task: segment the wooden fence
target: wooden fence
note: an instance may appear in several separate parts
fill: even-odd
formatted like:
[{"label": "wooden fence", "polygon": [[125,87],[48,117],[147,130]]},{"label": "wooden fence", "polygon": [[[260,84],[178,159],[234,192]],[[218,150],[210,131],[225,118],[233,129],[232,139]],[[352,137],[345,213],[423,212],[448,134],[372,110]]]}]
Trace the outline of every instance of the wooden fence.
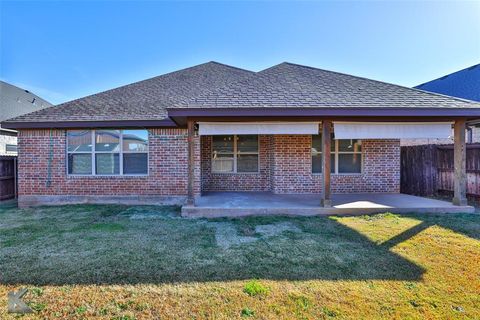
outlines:
[{"label": "wooden fence", "polygon": [[15,198],[17,193],[16,180],[17,173],[16,162],[16,157],[10,156],[0,156],[0,201],[8,199]]},{"label": "wooden fence", "polygon": [[[453,192],[454,176],[453,145],[423,145],[421,146],[407,146],[401,147],[401,192],[404,193],[422,196],[432,196],[444,191]],[[467,144],[466,168],[467,174],[467,194],[476,197],[480,197],[480,144]]]}]

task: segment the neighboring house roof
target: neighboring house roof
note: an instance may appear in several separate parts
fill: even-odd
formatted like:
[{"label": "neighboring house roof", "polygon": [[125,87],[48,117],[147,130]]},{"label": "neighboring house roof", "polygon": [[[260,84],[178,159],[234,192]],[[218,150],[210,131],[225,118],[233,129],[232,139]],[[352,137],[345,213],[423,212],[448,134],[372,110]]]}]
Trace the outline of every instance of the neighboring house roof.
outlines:
[{"label": "neighboring house roof", "polygon": [[233,81],[236,81],[252,74],[253,72],[229,66],[215,62],[209,62],[195,66],[134,83],[71,101],[37,112],[30,113],[10,120],[19,122],[46,121],[62,122],[67,121],[104,121],[123,120],[127,121],[134,120],[161,120],[167,118],[167,113],[165,108],[186,101],[195,96],[202,94]]},{"label": "neighboring house roof", "polygon": [[0,121],[1,121],[24,114],[52,106],[52,104],[47,101],[28,91],[3,81],[0,81]]},{"label": "neighboring house roof", "polygon": [[4,124],[18,128],[38,127],[111,126],[116,125],[135,126],[170,126],[183,125],[187,116],[383,116],[419,116],[423,117],[442,116],[468,116],[475,119],[480,118],[480,104],[470,101],[446,96],[340,73],[289,63],[283,63],[259,72],[253,72],[213,62],[196,66],[96,94],[8,120]]},{"label": "neighboring house roof", "polygon": [[396,85],[340,73],[289,63],[283,63],[257,73],[255,77],[250,77],[230,84],[192,99],[186,103],[182,102],[176,105],[175,108],[251,108],[332,108],[347,108],[351,107],[358,108],[478,108],[479,104],[474,104],[464,100],[456,99]]},{"label": "neighboring house roof", "polygon": [[462,70],[449,74],[437,79],[416,86],[415,88],[423,90],[471,100],[480,101],[480,64],[477,64]]}]

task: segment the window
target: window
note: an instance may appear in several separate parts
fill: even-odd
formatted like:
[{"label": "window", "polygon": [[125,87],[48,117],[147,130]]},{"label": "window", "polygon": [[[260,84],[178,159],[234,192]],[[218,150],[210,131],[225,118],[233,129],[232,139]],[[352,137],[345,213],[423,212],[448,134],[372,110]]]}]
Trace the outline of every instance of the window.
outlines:
[{"label": "window", "polygon": [[148,132],[145,130],[123,130],[123,170],[124,174],[146,174],[148,166]]},{"label": "window", "polygon": [[148,130],[128,130],[100,129],[98,130],[71,130],[67,132],[68,174],[81,175],[146,175],[148,172]]},{"label": "window", "polygon": [[6,144],[6,150],[4,151],[9,152],[17,152],[17,145],[11,144]]},{"label": "window", "polygon": [[[362,169],[362,159],[361,140],[354,139],[338,140],[333,140],[333,136],[332,134],[331,155],[331,173],[338,174],[361,173]],[[322,173],[322,148],[321,135],[314,135],[312,138],[312,173]]]},{"label": "window", "polygon": [[95,134],[95,174],[100,175],[118,175],[120,172],[120,130],[96,130],[94,134]]},{"label": "window", "polygon": [[254,135],[241,135],[239,136],[230,135],[226,136],[212,136],[212,172],[219,173],[257,173],[259,168],[258,140],[258,136]]},{"label": "window", "polygon": [[68,174],[92,174],[92,155],[91,153],[93,149],[92,146],[92,132],[89,130],[76,130],[67,132],[67,137],[68,167]]}]

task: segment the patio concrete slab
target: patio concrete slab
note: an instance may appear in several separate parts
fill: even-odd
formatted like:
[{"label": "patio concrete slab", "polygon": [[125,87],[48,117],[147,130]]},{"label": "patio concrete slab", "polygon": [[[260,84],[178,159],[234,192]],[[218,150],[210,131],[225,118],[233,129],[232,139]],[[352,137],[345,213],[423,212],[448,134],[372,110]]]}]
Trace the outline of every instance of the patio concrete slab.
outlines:
[{"label": "patio concrete slab", "polygon": [[456,206],[449,202],[403,194],[383,194],[369,193],[347,194],[332,194],[332,207],[328,208],[320,207],[320,194],[274,194],[267,192],[211,192],[203,195],[196,199],[195,206],[182,206],[182,215],[188,217],[232,217],[254,215],[334,215],[338,214],[349,215],[369,214],[386,212],[399,213],[408,213],[412,212],[425,213],[449,213],[474,212],[474,208],[470,206]]}]

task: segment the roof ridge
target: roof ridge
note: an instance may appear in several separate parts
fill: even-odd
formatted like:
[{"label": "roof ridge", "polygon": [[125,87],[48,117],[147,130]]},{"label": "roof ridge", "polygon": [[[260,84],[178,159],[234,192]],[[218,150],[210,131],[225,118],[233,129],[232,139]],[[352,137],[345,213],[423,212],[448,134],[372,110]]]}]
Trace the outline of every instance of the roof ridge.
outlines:
[{"label": "roof ridge", "polygon": [[360,76],[353,75],[345,73],[323,69],[315,67],[302,65],[289,62],[284,62],[277,65],[278,66],[285,64],[306,68],[314,70],[318,70],[331,73],[365,80],[372,81],[379,83],[393,86],[409,90],[428,94],[432,95],[460,101],[469,103],[478,104],[478,102],[470,100],[441,94],[428,91],[420,90],[422,89],[413,88],[397,84],[387,82],[379,80],[372,79]]},{"label": "roof ridge", "polygon": [[227,67],[234,69],[240,70],[242,71],[246,71],[252,73],[257,73],[257,72],[250,70],[234,66],[222,63],[212,60],[206,63],[202,63],[205,64],[211,63]]},{"label": "roof ridge", "polygon": [[[272,69],[288,62],[284,62],[277,64],[264,69],[257,72],[252,72],[250,75],[242,77],[242,78],[211,90],[206,91],[199,95],[191,98],[189,100],[185,102],[181,102],[173,105],[171,108],[176,108],[186,104],[188,105],[191,102],[195,102],[197,98],[205,97],[211,94],[229,87],[234,86],[246,80],[254,77],[255,76],[263,76],[263,72]],[[217,63],[214,61],[210,61],[215,63]]]},{"label": "roof ridge", "polygon": [[424,85],[434,81],[441,80],[442,78],[450,76],[455,74],[461,72],[478,67],[480,66],[480,63],[478,63],[470,66],[447,74],[431,80],[429,81],[427,81],[415,86],[414,88],[417,88]]},{"label": "roof ridge", "polygon": [[[187,105],[191,102],[195,102],[195,100],[201,97],[210,95],[211,94],[217,91],[219,91],[232,85],[234,85],[253,77],[259,75],[259,72],[257,72],[251,71],[251,73],[240,78],[234,81],[227,83],[222,86],[217,87],[213,89],[206,90],[200,94],[196,96],[189,98],[187,101],[181,102],[174,104],[170,107],[168,108],[176,108],[187,104]],[[242,69],[238,68],[238,69],[243,70],[245,69]],[[213,62],[215,61],[210,61]],[[250,70],[245,70],[248,71]]]}]

